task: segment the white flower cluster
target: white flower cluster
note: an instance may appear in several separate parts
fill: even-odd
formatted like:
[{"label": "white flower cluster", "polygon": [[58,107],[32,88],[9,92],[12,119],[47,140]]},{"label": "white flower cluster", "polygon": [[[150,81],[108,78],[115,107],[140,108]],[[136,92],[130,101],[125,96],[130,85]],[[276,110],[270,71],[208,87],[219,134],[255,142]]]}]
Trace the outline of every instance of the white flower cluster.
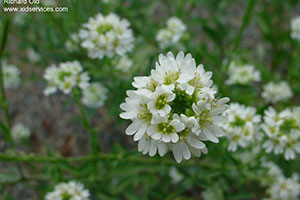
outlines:
[{"label": "white flower cluster", "polygon": [[134,38],[131,29],[129,29],[130,23],[125,19],[121,19],[115,14],[112,13],[104,17],[102,14],[99,14],[95,17],[89,19],[88,23],[84,24],[82,29],[80,31],[79,36],[82,41],[81,45],[88,50],[88,53],[91,58],[97,58],[101,59],[105,56],[111,58],[116,54],[122,56],[127,52],[132,50]]},{"label": "white flower cluster", "polygon": [[156,36],[156,40],[158,41],[161,48],[166,48],[175,44],[181,39],[183,35],[186,28],[185,24],[178,18],[176,17],[172,17],[167,20],[167,28],[159,30],[159,31]]},{"label": "white flower cluster", "polygon": [[107,90],[101,83],[95,82],[93,83],[92,83],[84,90],[83,91],[82,103],[88,107],[95,108],[97,108],[103,106],[106,99],[107,99],[107,95],[108,91]]},{"label": "white flower cluster", "polygon": [[229,98],[223,98],[218,101],[215,97],[215,92],[212,88],[211,72],[206,72],[202,65],[197,66],[195,61],[190,54],[184,55],[184,52],[179,52],[176,57],[170,52],[165,56],[160,53],[158,62],[156,62],[156,68],[152,70],[150,76],[136,77],[134,79],[133,86],[138,89],[127,91],[126,103],[121,104],[121,109],[125,111],[119,115],[124,119],[130,119],[133,121],[126,130],[126,135],[134,135],[134,141],[138,141],[138,150],[144,154],[148,153],[152,157],[158,152],[160,156],[164,156],[170,148],[177,162],[181,162],[183,159],[187,160],[191,158],[191,153],[198,157],[203,153],[207,153],[207,148],[203,141],[211,141],[218,144],[218,137],[223,136],[223,132],[218,123],[222,123],[227,119],[222,114],[226,109]]},{"label": "white flower cluster", "polygon": [[4,83],[4,87],[7,89],[16,89],[19,85],[21,81],[20,76],[20,71],[16,66],[7,64],[7,62],[5,61],[2,62],[3,75]]},{"label": "white flower cluster", "polygon": [[291,20],[291,37],[296,40],[300,41],[300,16],[297,17]]},{"label": "white flower cluster", "polygon": [[253,65],[247,65],[249,64],[244,65],[240,65],[233,61],[233,62],[230,63],[229,68],[229,79],[225,82],[230,85],[235,84],[247,84],[254,81],[257,82],[261,80],[260,72],[258,70],[257,71]]},{"label": "white flower cluster", "polygon": [[129,71],[133,64],[133,61],[126,56],[123,56],[119,58],[115,64],[117,70],[121,71],[121,72],[125,73],[129,72]]},{"label": "white flower cluster", "polygon": [[270,196],[271,197],[267,199],[270,200],[299,200],[300,190],[300,185],[299,180],[297,174],[292,174],[294,175],[290,178],[286,178],[279,167],[273,163],[270,162],[264,163],[262,165],[268,169],[268,171],[267,175],[268,179],[266,183],[263,183],[268,186],[268,188],[267,192]]},{"label": "white flower cluster", "polygon": [[259,125],[261,120],[260,116],[256,114],[256,108],[252,107],[247,107],[243,105],[236,103],[231,103],[228,109],[224,112],[224,116],[228,117],[228,121],[223,124],[222,128],[224,129],[225,135],[229,141],[228,151],[236,151],[239,145],[244,148],[250,144],[256,141],[259,137]]},{"label": "white flower cluster", "polygon": [[267,137],[266,141],[263,145],[267,153],[273,152],[276,154],[284,154],[285,160],[295,159],[296,155],[295,152],[300,153],[300,107],[288,108],[279,113],[278,114],[274,108],[271,107],[265,111],[264,122],[262,125],[262,129]]},{"label": "white flower cluster", "polygon": [[70,62],[60,63],[59,66],[54,66],[54,65],[47,68],[45,72],[44,77],[48,82],[48,86],[47,87],[44,91],[45,95],[49,95],[56,92],[59,88],[63,93],[68,94],[72,91],[73,88],[78,86],[79,87],[84,90],[85,89],[89,86],[88,82],[90,78],[88,74],[89,73],[83,72],[82,73],[83,69],[81,65],[78,61],[72,61],[74,62]]},{"label": "white flower cluster", "polygon": [[19,142],[21,140],[25,138],[28,138],[30,136],[30,132],[29,128],[20,123],[19,123],[15,125],[14,125],[11,130],[11,134],[12,138],[15,142]]},{"label": "white flower cluster", "polygon": [[90,194],[88,190],[84,188],[84,186],[83,184],[72,181],[70,181],[66,183],[61,183],[55,186],[55,187],[54,191],[47,193],[45,200],[89,200]]},{"label": "white flower cluster", "polygon": [[290,99],[293,95],[292,91],[289,85],[286,81],[282,81],[278,83],[271,82],[263,86],[263,90],[262,97],[268,102],[277,103],[275,102],[284,101]]}]

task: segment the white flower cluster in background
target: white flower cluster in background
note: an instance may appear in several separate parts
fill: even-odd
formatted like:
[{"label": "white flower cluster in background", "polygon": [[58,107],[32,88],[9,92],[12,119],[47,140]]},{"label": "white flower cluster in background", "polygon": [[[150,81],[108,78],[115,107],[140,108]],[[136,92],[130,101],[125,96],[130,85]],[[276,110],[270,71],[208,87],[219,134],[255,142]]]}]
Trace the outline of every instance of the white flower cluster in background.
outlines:
[{"label": "white flower cluster in background", "polygon": [[103,106],[106,99],[107,99],[107,95],[108,91],[101,83],[95,82],[93,83],[92,83],[84,90],[83,91],[82,103],[88,107],[95,108],[97,108]]},{"label": "white flower cluster in background", "polygon": [[20,71],[15,65],[11,65],[9,64],[5,61],[2,62],[3,75],[4,83],[4,87],[7,89],[15,89],[19,86],[21,81],[20,76],[21,72]]},{"label": "white flower cluster in background", "polygon": [[286,81],[282,81],[277,83],[271,82],[263,86],[263,90],[262,97],[268,102],[277,103],[275,102],[284,101],[290,99],[293,95],[292,91],[289,85]]},{"label": "white flower cluster in background", "polygon": [[243,64],[240,65],[233,61],[234,62],[230,62],[228,74],[229,72],[229,77],[226,83],[230,85],[235,84],[247,84],[254,81],[255,82],[257,82],[261,80],[261,76],[259,71],[255,69],[256,68],[252,65],[246,64],[247,65]]},{"label": "white flower cluster in background", "polygon": [[133,61],[126,56],[121,56],[123,57],[120,57],[114,65],[115,65],[116,69],[124,73],[130,72],[129,71],[133,64]]},{"label": "white flower cluster in background", "polygon": [[267,186],[268,188],[267,192],[270,196],[271,197],[266,199],[268,200],[299,200],[300,190],[300,186],[299,179],[297,175],[298,174],[293,174],[293,176],[289,178],[286,178],[279,167],[273,163],[269,162],[265,162],[267,163],[263,163],[263,167],[267,168],[268,170],[266,178],[264,178],[263,185]]},{"label": "white flower cluster in background", "polygon": [[74,62],[69,62],[61,63],[57,66],[54,65],[47,68],[45,72],[44,77],[48,82],[48,86],[47,87],[44,91],[45,95],[49,95],[55,93],[58,89],[62,91],[63,93],[68,94],[72,91],[73,88],[78,86],[79,87],[84,90],[85,89],[89,86],[88,82],[90,78],[88,74],[89,73],[83,72],[83,69],[81,65],[78,61],[72,61]]},{"label": "white flower cluster in background", "polygon": [[243,105],[236,103],[231,103],[228,108],[223,115],[227,117],[228,121],[224,123],[222,127],[227,138],[229,142],[228,151],[236,151],[239,146],[244,148],[251,144],[259,139],[259,125],[261,120],[260,116],[256,114],[256,108],[252,107],[247,107]]},{"label": "white flower cluster in background", "polygon": [[70,181],[66,183],[59,183],[59,184],[55,186],[54,191],[47,193],[45,200],[89,200],[90,194],[88,190],[86,189],[85,189],[83,184],[72,181]]},{"label": "white flower cluster in background", "polygon": [[169,175],[171,179],[172,184],[176,184],[180,182],[184,179],[184,175],[178,171],[179,170],[175,167],[171,167],[169,171]]},{"label": "white flower cluster in background", "polygon": [[22,124],[20,123],[18,123],[11,128],[11,133],[12,139],[16,142],[22,141],[21,140],[29,137],[30,135],[30,129]]},{"label": "white flower cluster in background", "polygon": [[288,108],[278,113],[276,111],[274,108],[271,107],[265,111],[264,122],[262,125],[262,129],[266,136],[266,141],[263,145],[267,153],[273,152],[276,154],[284,154],[285,160],[295,159],[296,153],[300,153],[300,107]]},{"label": "white flower cluster in background", "polygon": [[119,115],[124,119],[129,119],[133,120],[126,130],[126,135],[134,135],[133,139],[138,142],[138,150],[144,154],[148,154],[153,157],[158,151],[159,156],[164,156],[168,151],[169,148],[172,152],[177,162],[190,159],[192,154],[198,157],[203,153],[207,153],[207,149],[204,141],[219,142],[218,137],[224,136],[219,124],[224,122],[227,119],[222,114],[228,106],[226,104],[230,98],[215,99],[215,92],[212,88],[212,72],[206,72],[202,65],[197,66],[195,61],[190,54],[184,55],[184,52],[179,52],[176,57],[170,52],[165,56],[160,53],[158,62],[156,62],[156,68],[152,70],[150,76],[134,77],[133,86],[138,90],[133,90],[127,91],[126,103],[121,104],[121,109],[125,111]]},{"label": "white flower cluster in background", "polygon": [[31,48],[27,50],[27,54],[29,61],[33,62],[34,63],[35,63],[41,60],[41,56],[33,49]]},{"label": "white flower cluster in background", "polygon": [[300,16],[298,17],[297,17],[291,20],[291,37],[296,40],[300,41]]},{"label": "white flower cluster in background", "polygon": [[79,35],[76,33],[74,33],[70,35],[70,39],[65,42],[65,46],[66,48],[69,52],[73,52],[77,50],[79,46],[78,46],[77,42],[80,41]]},{"label": "white flower cluster in background", "polygon": [[84,24],[82,29],[80,31],[79,36],[82,41],[81,46],[87,49],[88,53],[91,58],[97,58],[101,59],[105,56],[110,58],[117,54],[118,55],[123,56],[127,52],[131,51],[133,47],[133,43],[134,39],[133,34],[131,29],[129,29],[130,23],[125,19],[121,19],[115,14],[112,13],[104,17],[102,14],[99,14],[95,17],[89,19],[88,23]]},{"label": "white flower cluster in background", "polygon": [[159,31],[156,36],[156,40],[158,41],[161,48],[166,48],[173,45],[177,44],[182,37],[186,28],[185,24],[178,18],[176,17],[172,17],[167,20],[167,27],[163,29],[159,30]]}]

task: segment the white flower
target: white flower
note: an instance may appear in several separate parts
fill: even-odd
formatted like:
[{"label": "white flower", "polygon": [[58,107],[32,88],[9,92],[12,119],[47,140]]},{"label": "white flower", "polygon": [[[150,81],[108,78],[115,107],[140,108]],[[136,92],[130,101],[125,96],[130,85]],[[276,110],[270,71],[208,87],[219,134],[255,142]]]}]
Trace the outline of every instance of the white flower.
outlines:
[{"label": "white flower", "polygon": [[79,46],[78,45],[77,43],[80,41],[79,35],[75,33],[71,34],[70,37],[72,39],[67,40],[65,44],[66,49],[70,52],[73,52],[77,50]]},{"label": "white flower", "polygon": [[89,107],[93,108],[97,108],[103,106],[106,99],[107,99],[107,95],[108,91],[101,83],[92,83],[84,90],[83,91],[83,95],[82,100],[83,104]]},{"label": "white flower", "polygon": [[291,37],[296,40],[300,41],[300,18],[299,16],[291,20]]},{"label": "white flower", "polygon": [[290,99],[293,95],[292,91],[290,87],[287,82],[283,81],[282,81],[278,83],[271,82],[263,86],[263,90],[262,97],[268,102],[277,103],[275,102],[284,101]]},{"label": "white flower", "polygon": [[299,200],[300,190],[300,185],[298,177],[295,173],[291,178],[287,178],[283,175],[282,171],[278,166],[271,162],[267,162],[263,161],[262,166],[266,168],[267,170],[267,174],[263,176],[262,181],[262,185],[268,187],[267,192],[270,196],[270,200]]},{"label": "white flower", "polygon": [[230,85],[235,84],[247,84],[254,81],[257,82],[261,80],[260,72],[258,70],[257,71],[253,65],[239,65],[235,62],[231,62],[229,66],[229,70],[228,75],[229,73],[229,79],[225,82]]},{"label": "white flower", "polygon": [[23,124],[19,123],[15,125],[14,125],[11,130],[11,134],[12,138],[15,142],[19,142],[21,140],[25,138],[28,138],[30,136],[30,132],[29,128],[24,126]]},{"label": "white flower", "polygon": [[180,182],[184,179],[184,176],[178,171],[176,167],[171,167],[169,173],[169,175],[173,184],[176,184]]},{"label": "white flower", "polygon": [[84,185],[83,184],[72,181],[70,181],[66,183],[59,183],[59,184],[55,186],[54,191],[50,192],[46,194],[45,200],[66,200],[64,199],[73,200],[89,200],[90,194],[88,190],[86,189],[84,189]]},{"label": "white flower", "polygon": [[87,73],[81,71],[84,69],[82,67],[78,61],[72,61],[74,62],[69,62],[61,63],[57,66],[51,66],[47,68],[45,72],[44,77],[48,82],[48,86],[47,87],[44,91],[45,95],[49,95],[56,92],[59,88],[63,93],[68,94],[72,91],[73,88],[77,86],[83,90],[84,90],[89,86],[89,82],[88,82],[90,78]]},{"label": "white flower", "polygon": [[149,153],[150,156],[154,156],[158,152],[160,156],[165,155],[169,149],[171,150],[177,162],[190,159],[192,154],[198,157],[203,153],[207,153],[207,149],[204,141],[218,142],[218,137],[222,136],[223,132],[219,125],[227,118],[221,115],[227,107],[228,98],[223,98],[219,100],[215,99],[215,95],[216,91],[212,89],[211,72],[205,72],[202,65],[196,66],[195,61],[190,54],[184,55],[184,52],[179,52],[176,57],[170,52],[165,56],[161,54],[154,70],[152,70],[150,76],[136,77],[134,79],[133,86],[138,89],[131,91],[127,91],[128,96],[120,107],[124,112],[120,114],[120,118],[133,120],[125,131],[127,135],[134,135],[134,141],[138,141],[138,149],[145,154]]},{"label": "white flower", "polygon": [[265,111],[264,122],[262,125],[262,128],[267,138],[263,146],[268,154],[273,151],[276,154],[284,154],[285,160],[295,159],[296,153],[300,153],[300,107],[295,107],[291,109],[288,108],[279,113],[278,113],[271,107]]},{"label": "white flower", "polygon": [[34,49],[31,48],[27,50],[27,54],[28,58],[31,62],[35,63],[39,61],[40,61],[41,57]]},{"label": "white flower", "polygon": [[130,59],[126,56],[122,56],[115,65],[116,65],[116,69],[122,71],[120,72],[127,73],[129,71],[133,64],[132,60]]},{"label": "white flower", "polygon": [[99,14],[95,17],[89,19],[88,23],[84,24],[82,29],[80,31],[79,36],[82,41],[81,46],[87,49],[88,53],[91,58],[97,58],[101,59],[105,56],[110,58],[117,54],[118,55],[123,56],[127,52],[131,51],[133,47],[133,43],[134,39],[132,32],[129,28],[130,23],[125,19],[121,19],[116,15],[112,13],[106,16]]},{"label": "white flower", "polygon": [[167,20],[167,28],[159,30],[156,36],[156,40],[158,41],[161,48],[166,48],[173,45],[177,44],[180,39],[182,38],[183,34],[186,29],[186,27],[180,19],[176,17],[172,17]]},{"label": "white flower", "polygon": [[236,103],[231,103],[228,109],[224,112],[224,116],[228,117],[228,121],[224,123],[222,127],[229,142],[228,151],[236,151],[239,146],[244,148],[259,139],[259,124],[262,118],[258,115],[256,115],[256,109],[253,107],[247,107],[243,105]]},{"label": "white flower", "polygon": [[271,198],[271,199],[286,200],[297,200],[299,199],[300,191],[300,184],[298,178],[298,176],[294,174],[292,178],[286,178],[282,176],[278,178],[276,182],[272,185],[269,191]]},{"label": "white flower", "polygon": [[21,72],[20,71],[16,66],[7,64],[5,61],[3,62],[2,63],[3,75],[4,83],[4,87],[7,89],[16,89],[19,85],[21,81],[20,76]]},{"label": "white flower", "polygon": [[166,86],[162,85],[164,86],[158,86],[155,91],[151,96],[151,100],[148,104],[148,107],[151,113],[154,114],[158,114],[162,116],[164,116],[170,113],[171,109],[170,105],[167,104],[175,99],[175,95],[172,91],[171,89]]}]

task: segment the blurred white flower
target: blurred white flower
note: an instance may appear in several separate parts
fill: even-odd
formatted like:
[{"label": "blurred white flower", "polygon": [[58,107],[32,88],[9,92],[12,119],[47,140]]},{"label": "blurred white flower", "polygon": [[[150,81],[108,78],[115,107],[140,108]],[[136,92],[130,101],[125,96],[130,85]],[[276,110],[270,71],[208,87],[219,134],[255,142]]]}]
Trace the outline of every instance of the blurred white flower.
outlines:
[{"label": "blurred white flower", "polygon": [[282,81],[278,83],[271,82],[263,86],[263,90],[262,97],[268,102],[277,103],[275,102],[284,101],[290,99],[293,95],[292,91],[290,87],[287,82],[283,81]]},{"label": "blurred white flower", "polygon": [[266,199],[269,200],[299,200],[300,190],[300,185],[299,180],[297,175],[295,174],[290,178],[286,178],[283,174],[281,169],[275,164],[271,162],[262,161],[262,166],[267,169],[267,174],[262,175],[262,185],[268,188],[267,192],[270,196],[271,197]]},{"label": "blurred white flower", "polygon": [[138,150],[153,157],[158,152],[160,156],[165,155],[170,148],[177,162],[190,159],[192,154],[198,157],[203,153],[207,153],[207,148],[203,141],[219,142],[218,137],[222,136],[223,132],[219,126],[226,118],[220,115],[227,109],[228,98],[224,98],[217,100],[214,95],[217,92],[212,89],[211,72],[205,72],[203,65],[196,66],[195,61],[190,54],[184,55],[184,52],[179,52],[176,57],[170,52],[165,56],[161,54],[155,68],[149,77],[135,77],[133,85],[137,90],[127,91],[128,96],[120,107],[124,112],[120,114],[120,118],[133,120],[125,132],[128,135],[134,135],[134,141],[138,141]]},{"label": "blurred white flower", "polygon": [[15,14],[13,20],[14,18],[13,24],[14,22],[14,25],[20,26],[24,25],[25,18],[28,16],[28,13],[24,12],[20,12]]},{"label": "blurred white flower", "polygon": [[291,20],[291,37],[296,40],[300,41],[300,16],[297,17]]},{"label": "blurred white flower", "polygon": [[79,46],[78,46],[77,42],[81,41],[80,40],[79,36],[77,35],[79,34],[74,33],[70,35],[70,39],[66,41],[65,45],[66,49],[70,52],[73,52],[77,50]]},{"label": "blurred white flower", "polygon": [[88,23],[84,24],[82,29],[80,31],[79,36],[82,41],[81,46],[87,49],[88,53],[91,58],[97,58],[101,59],[105,56],[110,58],[114,56],[114,55],[118,55],[123,56],[127,52],[131,51],[133,48],[133,44],[134,38],[131,29],[129,29],[130,23],[125,19],[121,19],[116,15],[112,13],[106,16],[99,14],[95,17],[89,19]]},{"label": "blurred white flower", "polygon": [[126,56],[122,56],[119,60],[118,58],[118,62],[116,62],[115,67],[116,65],[116,69],[122,71],[120,72],[127,73],[129,71],[133,64],[132,60],[130,59]]},{"label": "blurred white flower", "polygon": [[58,89],[62,91],[63,93],[68,94],[72,91],[73,88],[77,86],[82,89],[86,89],[89,85],[88,81],[89,81],[90,78],[86,72],[82,72],[83,68],[82,67],[78,61],[72,61],[74,62],[70,62],[60,63],[57,68],[57,66],[51,66],[47,68],[45,72],[44,77],[48,82],[48,86],[47,87],[44,91],[45,95],[49,95],[55,93]]},{"label": "blurred white flower", "polygon": [[83,104],[89,107],[93,108],[97,108],[103,106],[106,99],[107,99],[107,95],[108,91],[101,83],[95,82],[96,83],[92,83],[84,90],[83,91],[83,95],[82,100]]},{"label": "blurred white flower", "polygon": [[161,48],[166,48],[173,45],[177,44],[182,37],[186,28],[185,24],[178,18],[176,17],[172,17],[167,20],[167,27],[164,29],[159,30],[156,36],[156,40],[158,41]]},{"label": "blurred white flower", "polygon": [[14,125],[11,130],[11,134],[12,138],[15,142],[19,142],[21,140],[25,138],[28,138],[30,136],[30,132],[29,128],[24,126],[23,124],[19,123],[15,125]]},{"label": "blurred white flower", "polygon": [[41,56],[33,49],[31,48],[27,50],[27,54],[29,61],[33,62],[34,63],[38,62],[39,60],[40,62]]},{"label": "blurred white flower", "polygon": [[176,167],[171,167],[169,173],[169,175],[173,184],[176,184],[180,182],[184,179],[184,176],[178,171]]},{"label": "blurred white flower", "polygon": [[90,198],[90,192],[86,189],[85,189],[83,184],[74,181],[70,181],[66,183],[59,183],[59,184],[55,186],[54,191],[50,192],[46,194],[45,200],[89,200]]},{"label": "blurred white flower", "polygon": [[264,132],[267,138],[263,146],[267,153],[273,152],[276,154],[284,154],[285,160],[295,159],[296,153],[300,153],[300,107],[288,108],[279,113],[276,112],[274,108],[270,107],[269,109],[265,111],[264,122],[262,125],[262,129]]},{"label": "blurred white flower", "polygon": [[269,191],[271,199],[280,200],[299,200],[300,190],[300,185],[298,177],[295,173],[291,178],[287,178],[282,176],[279,177],[276,182],[273,183],[269,190]]},{"label": "blurred white flower", "polygon": [[259,124],[261,120],[260,116],[256,114],[256,109],[253,107],[247,107],[243,105],[236,103],[231,103],[228,109],[224,112],[224,116],[228,117],[228,121],[225,122],[222,127],[224,129],[225,135],[229,141],[228,151],[236,151],[239,146],[243,148],[247,147],[250,144],[258,140],[259,138]]},{"label": "blurred white flower", "polygon": [[54,0],[42,0],[43,5],[45,6],[52,7],[57,5],[57,2]]},{"label": "blurred white flower", "polygon": [[2,62],[3,75],[4,83],[4,87],[7,89],[15,89],[19,86],[21,81],[20,76],[21,73],[19,69],[14,65],[7,64],[7,62],[5,61]]},{"label": "blurred white flower", "polygon": [[204,200],[218,200],[218,197],[215,192],[209,189],[207,191],[206,189],[203,193],[202,191],[202,196]]},{"label": "blurred white flower", "polygon": [[257,82],[261,80],[260,72],[258,70],[257,71],[253,65],[239,65],[235,62],[234,61],[230,63],[229,68],[229,72],[228,70],[229,77],[226,83],[230,85],[235,84],[247,84],[254,81]]}]

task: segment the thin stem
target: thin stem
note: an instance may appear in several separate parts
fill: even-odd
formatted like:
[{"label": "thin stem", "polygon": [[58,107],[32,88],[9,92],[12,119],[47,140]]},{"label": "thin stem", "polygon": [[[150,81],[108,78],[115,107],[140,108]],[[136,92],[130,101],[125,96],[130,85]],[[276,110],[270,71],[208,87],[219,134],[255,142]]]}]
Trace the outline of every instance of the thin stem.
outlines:
[{"label": "thin stem", "polygon": [[5,115],[7,125],[8,126],[4,128],[7,130],[7,136],[5,137],[8,143],[12,145],[13,145],[13,143],[10,134],[11,122],[11,118],[9,112],[9,108],[8,103],[6,99],[6,97],[4,85],[4,76],[3,71],[2,60],[3,52],[4,52],[7,41],[9,25],[10,23],[10,19],[5,15],[4,14],[3,27],[1,38],[0,53],[0,94],[1,92],[0,105],[1,109],[3,110]]},{"label": "thin stem", "polygon": [[[239,29],[238,33],[234,41],[233,53],[235,53],[237,50],[240,44],[243,33],[248,24],[249,24],[252,17],[252,12],[255,7],[257,0],[248,0],[246,11],[244,15],[242,20],[242,24]],[[228,69],[228,67],[232,59],[230,56],[225,66],[224,70]]]},{"label": "thin stem", "polygon": [[255,3],[258,1],[256,0],[248,0],[246,12],[245,13],[242,20],[242,24],[239,30],[236,38],[234,42],[233,52],[234,50],[235,52],[238,48],[242,37],[242,35],[245,29],[249,23],[251,19],[252,15],[252,12],[255,6]]},{"label": "thin stem", "polygon": [[197,166],[206,167],[212,169],[217,167],[214,165],[212,165],[207,162],[192,160],[185,162],[181,163],[177,163],[176,161],[168,159],[153,158],[133,157],[125,157],[120,155],[108,154],[103,154],[103,153],[96,155],[91,155],[79,157],[49,157],[45,156],[27,155],[13,155],[1,154],[0,152],[0,160],[8,162],[12,162],[35,163],[79,163],[83,162],[104,161],[113,161],[111,160],[122,162],[128,162],[144,164],[162,164],[170,166]]},{"label": "thin stem", "polygon": [[91,126],[88,120],[88,118],[84,108],[80,100],[80,96],[78,94],[74,94],[73,97],[76,104],[80,111],[81,115],[82,123],[84,127],[88,131],[92,148],[92,153],[94,154],[98,154],[96,153],[100,152],[100,147],[97,141],[97,133]]}]

